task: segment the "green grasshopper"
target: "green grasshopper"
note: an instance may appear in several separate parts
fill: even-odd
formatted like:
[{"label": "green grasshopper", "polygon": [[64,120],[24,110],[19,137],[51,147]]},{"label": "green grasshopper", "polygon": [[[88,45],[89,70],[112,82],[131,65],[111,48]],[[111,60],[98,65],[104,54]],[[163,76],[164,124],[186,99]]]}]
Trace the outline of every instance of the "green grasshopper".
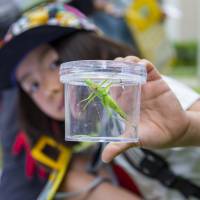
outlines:
[{"label": "green grasshopper", "polygon": [[127,117],[126,113],[121,109],[115,101],[108,93],[110,88],[112,84],[113,83],[109,83],[107,86],[103,87],[101,87],[109,81],[107,80],[105,80],[98,84],[93,81],[89,79],[86,79],[84,82],[89,88],[92,92],[87,98],[81,101],[81,102],[86,101],[88,102],[84,105],[83,110],[85,110],[89,104],[93,101],[95,97],[98,97],[101,101],[104,107],[108,112],[110,108],[111,109],[117,113],[124,119],[128,118]]}]

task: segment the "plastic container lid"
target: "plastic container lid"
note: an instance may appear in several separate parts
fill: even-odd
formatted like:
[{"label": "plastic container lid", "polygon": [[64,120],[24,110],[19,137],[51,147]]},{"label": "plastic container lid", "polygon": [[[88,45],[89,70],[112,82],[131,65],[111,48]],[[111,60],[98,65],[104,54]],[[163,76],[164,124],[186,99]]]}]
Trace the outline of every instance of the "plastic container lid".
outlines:
[{"label": "plastic container lid", "polygon": [[146,66],[142,64],[136,64],[128,62],[124,62],[111,60],[80,60],[76,61],[72,61],[68,62],[62,64],[60,70],[60,81],[63,83],[74,80],[89,79],[87,78],[94,79],[114,79],[127,80],[134,81],[134,82],[142,84],[146,82],[147,77]]}]

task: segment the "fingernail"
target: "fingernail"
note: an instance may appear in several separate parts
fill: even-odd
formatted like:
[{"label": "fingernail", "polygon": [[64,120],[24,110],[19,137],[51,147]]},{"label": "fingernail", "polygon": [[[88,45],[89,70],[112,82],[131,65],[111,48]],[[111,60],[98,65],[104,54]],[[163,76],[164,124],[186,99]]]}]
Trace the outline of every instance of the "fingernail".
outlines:
[{"label": "fingernail", "polygon": [[111,161],[107,160],[106,160],[102,158],[102,161],[107,164],[108,163]]}]

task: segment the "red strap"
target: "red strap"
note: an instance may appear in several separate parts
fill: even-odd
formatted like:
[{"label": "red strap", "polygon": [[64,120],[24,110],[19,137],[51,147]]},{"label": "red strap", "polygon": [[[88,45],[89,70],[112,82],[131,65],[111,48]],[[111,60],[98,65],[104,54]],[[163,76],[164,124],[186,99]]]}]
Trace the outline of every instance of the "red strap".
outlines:
[{"label": "red strap", "polygon": [[23,150],[24,150],[25,148],[26,152],[30,152],[30,146],[28,142],[28,140],[25,133],[21,131],[17,134],[17,135],[14,143],[12,147],[12,151],[13,155],[19,155],[22,151]]},{"label": "red strap", "polygon": [[37,161],[33,159],[32,155],[31,154],[31,150],[29,142],[27,137],[25,133],[26,132],[20,131],[17,135],[14,143],[12,147],[12,154],[16,156],[25,151],[26,156],[25,161],[25,173],[28,178],[31,179],[34,177],[35,173],[37,173],[40,179],[46,179],[47,177],[47,173],[44,167],[38,165]]},{"label": "red strap", "polygon": [[47,179],[47,172],[45,168],[46,167],[40,166],[40,168],[38,170],[39,177],[41,177],[43,179]]},{"label": "red strap", "polygon": [[133,178],[131,178],[128,174],[123,168],[118,165],[114,164],[113,167],[113,169],[118,179],[120,185],[125,188],[141,197],[142,197],[142,196],[138,188],[135,183],[134,184]]},{"label": "red strap", "polygon": [[25,163],[26,169],[25,167],[26,172],[26,176],[32,178],[34,175],[34,173],[36,169],[36,163],[31,154],[30,155],[30,151],[26,153],[26,158]]}]

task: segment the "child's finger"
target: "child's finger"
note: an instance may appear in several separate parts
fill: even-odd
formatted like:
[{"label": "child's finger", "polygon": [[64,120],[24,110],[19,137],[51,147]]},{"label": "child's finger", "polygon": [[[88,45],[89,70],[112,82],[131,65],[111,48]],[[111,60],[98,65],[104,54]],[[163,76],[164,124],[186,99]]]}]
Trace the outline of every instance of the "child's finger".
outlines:
[{"label": "child's finger", "polygon": [[139,63],[137,62],[141,61],[141,59],[135,56],[128,56],[124,58],[124,61],[128,62]]},{"label": "child's finger", "polygon": [[123,61],[123,58],[122,57],[118,57],[113,60],[117,61]]},{"label": "child's finger", "polygon": [[113,160],[114,156],[115,157],[121,153],[132,147],[138,147],[139,145],[139,143],[109,143],[105,148],[102,153],[102,158],[103,162],[107,163]]},{"label": "child's finger", "polygon": [[129,56],[122,58],[123,57],[118,57],[113,60],[117,61],[121,61],[128,62],[136,63],[140,61],[141,59],[135,56]]},{"label": "child's finger", "polygon": [[160,74],[154,65],[149,61],[145,59],[143,59],[139,61],[138,64],[142,64],[146,66],[147,74],[147,80],[150,81],[157,80],[161,78],[161,75]]}]

